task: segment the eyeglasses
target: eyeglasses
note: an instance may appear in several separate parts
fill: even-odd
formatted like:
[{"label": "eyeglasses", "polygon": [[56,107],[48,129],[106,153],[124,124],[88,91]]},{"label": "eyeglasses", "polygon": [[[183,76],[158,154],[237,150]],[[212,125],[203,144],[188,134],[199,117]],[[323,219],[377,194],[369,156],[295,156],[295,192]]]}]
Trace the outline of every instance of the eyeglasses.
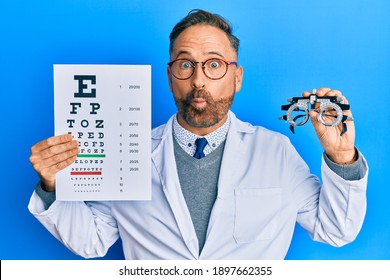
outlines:
[{"label": "eyeglasses", "polygon": [[228,70],[228,65],[238,65],[237,62],[228,62],[222,59],[216,58],[212,58],[202,62],[198,62],[187,59],[177,59],[170,62],[168,64],[170,68],[172,75],[176,78],[180,80],[185,80],[190,78],[194,73],[198,63],[201,63],[202,70],[206,77],[213,80],[218,80],[224,77]]}]

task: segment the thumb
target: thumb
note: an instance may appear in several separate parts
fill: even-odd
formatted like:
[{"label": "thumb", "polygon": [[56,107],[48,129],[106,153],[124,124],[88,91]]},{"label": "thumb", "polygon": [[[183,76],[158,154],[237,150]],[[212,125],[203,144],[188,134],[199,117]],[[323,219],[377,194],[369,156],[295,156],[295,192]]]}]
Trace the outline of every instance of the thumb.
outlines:
[{"label": "thumb", "polygon": [[318,122],[318,112],[314,111],[316,110],[312,110],[308,112],[309,116],[310,116],[311,120],[313,123],[314,124],[316,122]]},{"label": "thumb", "polygon": [[324,128],[324,127],[320,121],[319,122],[318,117],[319,113],[314,110],[313,110],[309,112],[310,119],[314,128],[317,132],[317,133],[323,130]]}]

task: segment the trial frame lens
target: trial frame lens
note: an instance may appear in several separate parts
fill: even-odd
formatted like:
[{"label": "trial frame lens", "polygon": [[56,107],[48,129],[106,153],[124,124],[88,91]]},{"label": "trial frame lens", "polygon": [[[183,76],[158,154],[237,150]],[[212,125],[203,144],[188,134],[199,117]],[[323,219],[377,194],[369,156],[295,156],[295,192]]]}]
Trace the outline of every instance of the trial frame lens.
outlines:
[{"label": "trial frame lens", "polygon": [[308,120],[309,119],[308,110],[306,104],[304,105],[293,104],[288,110],[287,115],[287,119],[293,127],[294,126],[301,126],[305,124]]}]

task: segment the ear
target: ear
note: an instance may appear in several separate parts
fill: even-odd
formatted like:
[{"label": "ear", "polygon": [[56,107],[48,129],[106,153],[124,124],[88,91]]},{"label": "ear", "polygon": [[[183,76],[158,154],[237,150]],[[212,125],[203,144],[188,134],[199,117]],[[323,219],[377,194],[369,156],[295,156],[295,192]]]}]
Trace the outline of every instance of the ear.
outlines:
[{"label": "ear", "polygon": [[167,67],[167,75],[169,86],[171,92],[173,92],[172,81],[172,73],[171,75],[169,64]]},{"label": "ear", "polygon": [[243,74],[244,74],[242,66],[238,66],[235,71],[235,87],[236,85],[235,90],[236,88],[235,92],[239,92],[241,90],[242,84]]}]

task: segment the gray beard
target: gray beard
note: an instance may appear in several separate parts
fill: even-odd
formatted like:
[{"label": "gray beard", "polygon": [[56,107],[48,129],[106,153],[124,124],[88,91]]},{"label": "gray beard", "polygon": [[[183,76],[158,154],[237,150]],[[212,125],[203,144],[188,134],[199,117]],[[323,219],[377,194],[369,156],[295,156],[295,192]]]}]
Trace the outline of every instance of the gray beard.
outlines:
[{"label": "gray beard", "polygon": [[[211,127],[215,125],[221,121],[227,114],[230,109],[233,102],[234,96],[234,91],[231,96],[217,100],[214,100],[209,92],[205,90],[199,90],[195,89],[187,95],[186,99],[179,99],[175,98],[175,102],[178,109],[178,112],[186,123],[190,126],[196,128],[206,128]],[[205,100],[207,104],[205,108],[198,108],[193,106],[192,101],[196,98],[201,98]]]}]

